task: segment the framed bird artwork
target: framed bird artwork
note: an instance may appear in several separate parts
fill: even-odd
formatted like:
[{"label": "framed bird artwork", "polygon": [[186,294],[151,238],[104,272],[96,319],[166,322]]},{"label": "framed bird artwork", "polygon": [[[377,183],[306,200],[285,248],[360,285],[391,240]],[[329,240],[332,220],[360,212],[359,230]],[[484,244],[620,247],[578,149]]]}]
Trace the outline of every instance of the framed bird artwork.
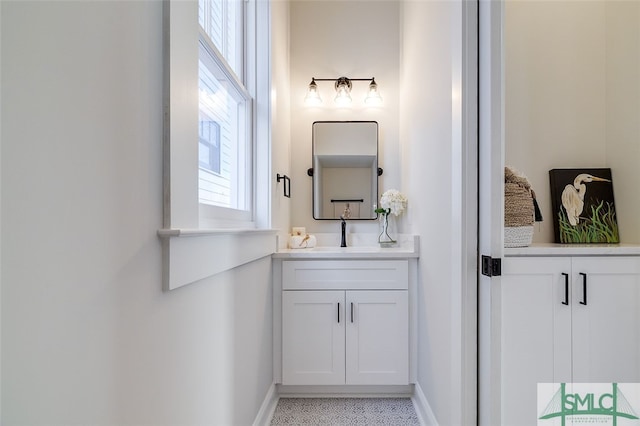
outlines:
[{"label": "framed bird artwork", "polygon": [[590,168],[588,169],[554,169],[549,171],[551,190],[555,243],[619,243],[619,234],[614,199],[611,168]]}]

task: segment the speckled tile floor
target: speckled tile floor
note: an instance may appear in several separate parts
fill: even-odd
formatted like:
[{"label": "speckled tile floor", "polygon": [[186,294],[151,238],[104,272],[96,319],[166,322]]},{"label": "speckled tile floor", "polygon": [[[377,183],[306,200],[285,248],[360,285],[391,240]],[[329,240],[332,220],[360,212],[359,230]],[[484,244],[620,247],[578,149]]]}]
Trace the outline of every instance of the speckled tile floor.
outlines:
[{"label": "speckled tile floor", "polygon": [[411,399],[407,398],[281,398],[278,403],[271,422],[271,426],[296,425],[339,426],[346,425],[407,426],[420,426],[419,421]]}]

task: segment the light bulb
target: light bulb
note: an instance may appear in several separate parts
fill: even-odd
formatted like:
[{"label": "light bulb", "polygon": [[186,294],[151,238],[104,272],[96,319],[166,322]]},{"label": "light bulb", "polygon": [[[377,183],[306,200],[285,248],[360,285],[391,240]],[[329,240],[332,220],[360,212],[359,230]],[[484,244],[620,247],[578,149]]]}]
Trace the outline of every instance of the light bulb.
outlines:
[{"label": "light bulb", "polygon": [[378,91],[377,83],[376,83],[374,79],[373,78],[369,86],[369,91],[367,96],[365,99],[365,103],[369,105],[379,105],[382,103],[382,99]]},{"label": "light bulb", "polygon": [[306,105],[318,105],[322,104],[322,100],[319,94],[315,80],[313,77],[309,86],[307,94],[304,100]]},{"label": "light bulb", "polygon": [[339,88],[336,95],[335,100],[336,103],[342,105],[350,104],[352,100],[352,99],[347,89],[343,88]]},{"label": "light bulb", "polygon": [[345,77],[342,77],[337,80],[335,86],[337,94],[336,92],[335,102],[340,105],[346,105],[351,103],[352,99],[350,95],[351,85],[350,80]]}]

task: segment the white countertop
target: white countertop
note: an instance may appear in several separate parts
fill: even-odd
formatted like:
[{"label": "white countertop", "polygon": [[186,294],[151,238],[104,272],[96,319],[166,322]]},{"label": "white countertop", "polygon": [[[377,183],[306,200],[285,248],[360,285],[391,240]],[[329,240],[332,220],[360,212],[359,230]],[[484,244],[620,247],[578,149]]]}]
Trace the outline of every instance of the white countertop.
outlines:
[{"label": "white countertop", "polygon": [[286,259],[367,259],[376,258],[380,259],[407,258],[415,258],[419,257],[419,237],[415,235],[411,235],[401,239],[397,247],[383,248],[377,245],[357,245],[345,247],[333,246],[317,246],[313,248],[297,249],[280,249],[272,255],[273,258]]},{"label": "white countertop", "polygon": [[530,256],[600,256],[604,255],[609,256],[623,256],[640,255],[640,244],[566,244],[544,243],[536,243],[528,247],[516,248],[504,248],[504,255],[507,257]]}]

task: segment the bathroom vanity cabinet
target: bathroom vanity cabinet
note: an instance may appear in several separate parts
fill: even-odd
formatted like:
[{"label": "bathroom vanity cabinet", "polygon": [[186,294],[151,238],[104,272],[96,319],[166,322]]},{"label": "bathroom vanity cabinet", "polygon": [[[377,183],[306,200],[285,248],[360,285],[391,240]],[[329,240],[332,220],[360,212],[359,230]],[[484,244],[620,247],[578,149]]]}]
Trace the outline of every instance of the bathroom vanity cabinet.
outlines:
[{"label": "bathroom vanity cabinet", "polygon": [[500,328],[501,360],[502,424],[535,424],[541,407],[535,407],[537,383],[640,383],[640,256],[600,255],[576,256],[566,255],[561,256],[543,256],[505,257],[503,262],[499,301],[501,312]]},{"label": "bathroom vanity cabinet", "polygon": [[283,338],[282,343],[282,383],[298,385],[321,384],[408,384],[409,347],[408,268],[408,261],[287,261],[283,262],[282,321]]},{"label": "bathroom vanity cabinet", "polygon": [[415,382],[415,275],[417,266],[416,257],[410,258],[402,251],[380,251],[376,253],[354,254],[357,249],[350,249],[346,258],[338,254],[311,252],[295,252],[293,258],[282,255],[274,257],[274,337],[274,363],[275,381],[282,385],[309,386],[338,385],[408,385]]}]

